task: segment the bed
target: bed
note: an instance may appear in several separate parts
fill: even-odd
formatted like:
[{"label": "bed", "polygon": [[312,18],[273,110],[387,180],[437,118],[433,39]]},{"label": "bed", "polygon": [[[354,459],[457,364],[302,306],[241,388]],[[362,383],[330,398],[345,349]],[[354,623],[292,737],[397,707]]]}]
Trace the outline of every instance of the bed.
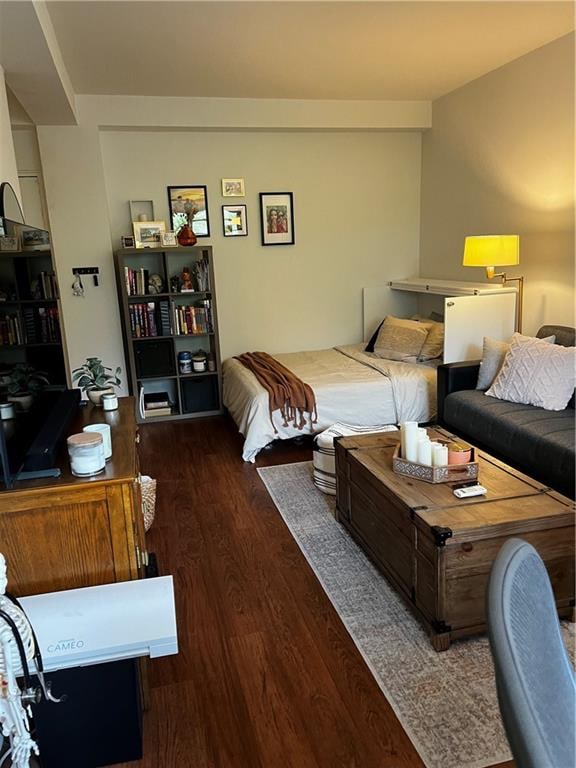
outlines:
[{"label": "bed", "polygon": [[274,431],[268,405],[268,393],[259,383],[253,373],[233,357],[223,362],[223,402],[245,439],[242,456],[245,461],[253,462],[259,451],[275,439],[288,439],[322,431],[338,421],[357,425],[396,424],[403,421],[428,422],[434,418],[436,402],[436,370],[439,360],[422,363],[395,362],[364,351],[365,343],[318,350],[273,355],[276,359],[311,386],[315,393],[317,406],[317,422],[312,425],[309,419],[302,431],[291,425],[285,427],[279,412],[273,412]]}]

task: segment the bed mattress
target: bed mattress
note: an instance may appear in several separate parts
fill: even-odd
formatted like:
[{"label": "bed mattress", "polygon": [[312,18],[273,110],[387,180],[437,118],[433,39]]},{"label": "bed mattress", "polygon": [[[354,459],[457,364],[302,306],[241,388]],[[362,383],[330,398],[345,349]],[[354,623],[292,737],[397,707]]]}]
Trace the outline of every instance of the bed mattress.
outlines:
[{"label": "bed mattress", "polygon": [[409,364],[383,360],[363,351],[364,345],[351,345],[326,349],[273,355],[274,357],[312,387],[317,401],[317,423],[308,423],[301,431],[292,425],[284,426],[281,415],[276,411],[270,419],[267,393],[253,374],[233,357],[223,362],[223,401],[245,439],[242,456],[244,460],[252,462],[260,450],[275,439],[286,439],[319,432],[339,421],[357,425],[395,424],[404,420],[429,421],[434,415],[436,392],[436,367],[428,364]]}]

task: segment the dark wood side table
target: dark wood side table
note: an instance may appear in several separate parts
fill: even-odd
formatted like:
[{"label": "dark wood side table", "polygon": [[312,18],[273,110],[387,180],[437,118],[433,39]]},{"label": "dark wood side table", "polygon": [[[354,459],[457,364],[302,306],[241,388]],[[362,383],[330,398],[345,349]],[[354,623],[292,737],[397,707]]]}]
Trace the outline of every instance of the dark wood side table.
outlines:
[{"label": "dark wood side table", "polygon": [[[490,568],[500,548],[509,536],[521,537],[535,546],[545,562],[551,579],[560,616],[572,617],[574,603],[575,513],[573,502],[479,450],[479,480],[488,490],[486,496],[459,501],[452,493],[452,484],[432,484],[398,475],[392,471],[392,456],[399,439],[398,433],[339,438],[336,442],[337,518],[408,602],[429,631],[435,650],[446,650],[452,640],[485,631],[485,594]],[[449,437],[446,431],[436,430],[438,436]]]}]

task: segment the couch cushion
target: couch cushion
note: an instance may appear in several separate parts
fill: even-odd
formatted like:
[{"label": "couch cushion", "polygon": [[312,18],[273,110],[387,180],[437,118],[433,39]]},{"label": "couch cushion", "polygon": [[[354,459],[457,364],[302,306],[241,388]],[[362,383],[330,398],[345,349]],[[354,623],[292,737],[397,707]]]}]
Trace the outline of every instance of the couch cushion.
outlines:
[{"label": "couch cushion", "polygon": [[467,390],[453,393],[447,396],[444,405],[444,424],[495,453],[509,463],[516,466],[531,476],[553,487],[570,496],[574,495],[575,430],[574,413],[571,409],[562,411],[549,411],[532,406],[508,402],[485,396],[483,392]]}]

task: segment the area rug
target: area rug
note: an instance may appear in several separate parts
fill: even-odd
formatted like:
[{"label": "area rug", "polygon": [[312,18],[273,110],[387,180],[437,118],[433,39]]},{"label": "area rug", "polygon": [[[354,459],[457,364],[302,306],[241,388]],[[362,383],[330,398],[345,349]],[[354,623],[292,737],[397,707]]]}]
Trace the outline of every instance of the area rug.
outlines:
[{"label": "area rug", "polygon": [[428,768],[481,768],[511,759],[498,708],[492,662],[487,637],[457,641],[444,653],[434,651],[425,632],[404,603],[333,516],[335,500],[319,491],[312,482],[313,467],[311,462],[260,468],[258,471],[275,504],[409,737]]}]

